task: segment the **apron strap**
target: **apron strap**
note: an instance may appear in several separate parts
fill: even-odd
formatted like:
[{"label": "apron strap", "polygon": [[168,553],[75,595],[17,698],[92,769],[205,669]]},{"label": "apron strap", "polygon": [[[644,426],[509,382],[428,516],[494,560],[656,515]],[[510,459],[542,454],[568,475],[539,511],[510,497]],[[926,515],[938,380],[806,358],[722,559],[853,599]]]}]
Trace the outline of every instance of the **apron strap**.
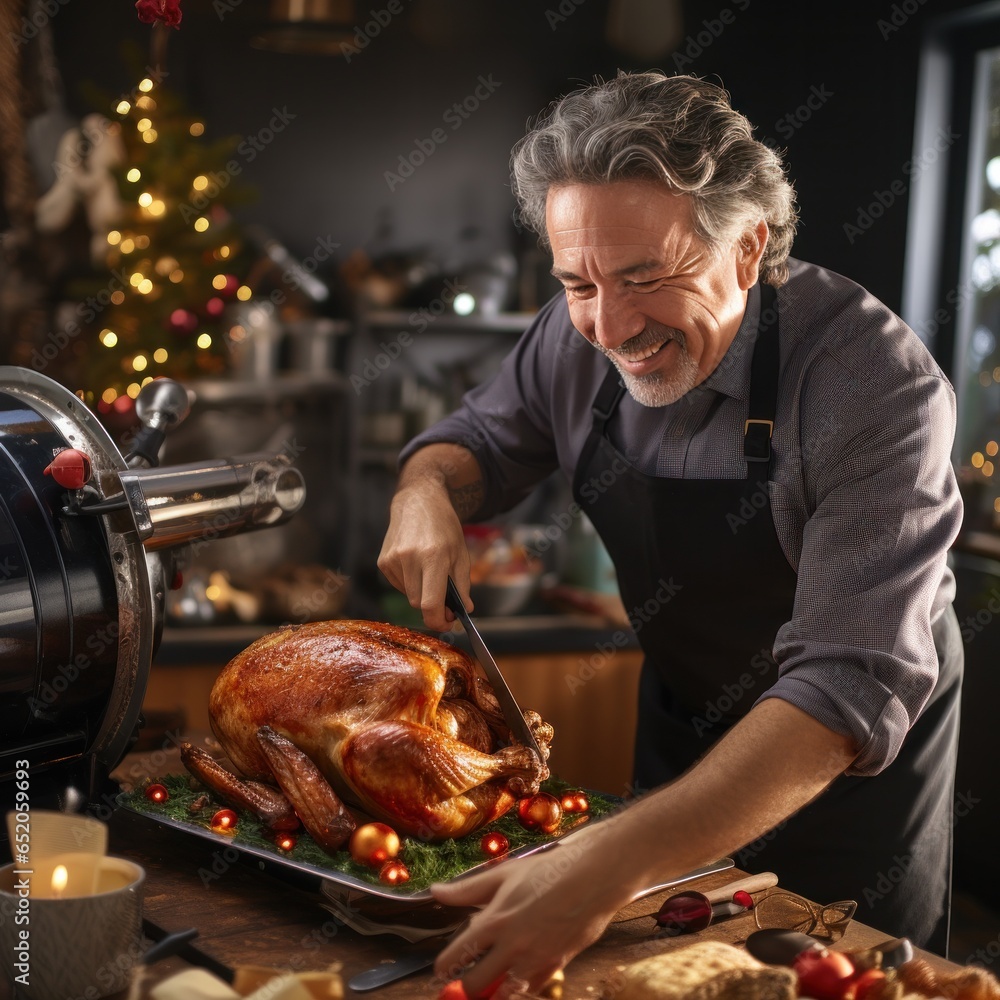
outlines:
[{"label": "apron strap", "polygon": [[609,361],[606,375],[599,389],[592,407],[593,417],[593,429],[600,436],[604,436],[607,423],[625,392],[626,387],[613,363]]},{"label": "apron strap", "polygon": [[778,335],[778,316],[776,290],[770,284],[761,283],[760,312],[757,337],[752,360],[748,414],[744,430],[744,454],[748,467],[748,478],[756,474],[752,470],[755,463],[769,463],[771,458],[771,439],[776,411],[780,360],[780,347]]}]

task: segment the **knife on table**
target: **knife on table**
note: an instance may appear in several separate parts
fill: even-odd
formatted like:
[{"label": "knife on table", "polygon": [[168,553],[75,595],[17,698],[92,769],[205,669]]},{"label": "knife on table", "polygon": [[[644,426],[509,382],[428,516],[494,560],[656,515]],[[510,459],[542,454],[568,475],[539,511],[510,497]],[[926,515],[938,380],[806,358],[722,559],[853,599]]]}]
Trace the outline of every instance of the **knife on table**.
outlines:
[{"label": "knife on table", "polygon": [[[386,962],[357,974],[348,981],[347,986],[356,993],[375,989],[431,966],[447,939],[443,938],[431,948],[424,948]],[[753,893],[775,886],[779,880],[773,872],[750,876],[714,890],[710,890],[704,894],[713,905],[714,916],[723,915],[723,907],[734,905],[732,913],[745,912],[745,907],[727,903],[737,890]],[[716,871],[717,865],[709,865],[691,872],[681,878],[649,886],[641,890],[632,897],[632,902],[659,891]],[[715,906],[720,909],[714,913]]]},{"label": "knife on table", "polygon": [[466,609],[455,583],[449,575],[448,579],[445,605],[454,613],[465,629],[474,654],[481,665],[491,685],[499,703],[505,720],[513,735],[521,744],[530,748],[537,754],[540,762],[544,763],[544,757],[538,745],[496,663]]}]

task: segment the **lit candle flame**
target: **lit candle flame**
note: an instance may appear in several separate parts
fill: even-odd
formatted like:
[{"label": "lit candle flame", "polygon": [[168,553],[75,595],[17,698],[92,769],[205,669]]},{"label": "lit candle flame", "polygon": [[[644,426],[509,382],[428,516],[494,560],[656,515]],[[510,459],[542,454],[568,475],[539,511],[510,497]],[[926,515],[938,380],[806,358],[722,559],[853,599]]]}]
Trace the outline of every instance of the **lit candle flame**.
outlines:
[{"label": "lit candle flame", "polygon": [[54,870],[52,877],[52,890],[54,898],[61,898],[62,893],[66,886],[68,881],[68,872],[66,866],[62,865],[57,865]]}]

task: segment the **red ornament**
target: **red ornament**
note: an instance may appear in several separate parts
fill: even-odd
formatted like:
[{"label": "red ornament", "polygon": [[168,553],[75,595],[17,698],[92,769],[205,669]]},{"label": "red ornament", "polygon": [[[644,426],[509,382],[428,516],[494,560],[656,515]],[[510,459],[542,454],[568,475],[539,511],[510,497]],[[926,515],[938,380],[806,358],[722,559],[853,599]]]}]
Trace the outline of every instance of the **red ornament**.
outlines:
[{"label": "red ornament", "polygon": [[[461,978],[447,982],[438,994],[437,1000],[470,1000],[466,993]],[[506,971],[472,999],[473,1000],[490,1000],[507,977]],[[550,985],[546,984],[543,990]]]},{"label": "red ornament", "polygon": [[194,333],[198,326],[198,318],[196,314],[190,310],[182,308],[177,308],[172,311],[170,315],[169,322],[170,328],[176,333],[186,335],[190,335]]},{"label": "red ornament", "polygon": [[151,801],[158,804],[165,802],[169,799],[169,795],[168,791],[164,785],[157,783],[153,783],[146,787],[144,794]]},{"label": "red ornament", "polygon": [[214,296],[206,302],[205,311],[209,316],[216,317],[221,316],[225,309],[225,303],[219,296]]},{"label": "red ornament", "polygon": [[589,800],[586,794],[581,790],[574,790],[564,792],[561,797],[561,806],[564,813],[584,813],[589,811],[590,807]]},{"label": "red ornament", "polygon": [[489,857],[495,858],[501,857],[507,853],[509,849],[509,840],[504,834],[497,832],[492,832],[484,835],[481,839],[480,844],[482,852]]},{"label": "red ornament", "polygon": [[559,827],[562,817],[562,808],[558,800],[550,794],[544,791],[537,794],[520,800],[518,804],[518,820],[524,828],[530,831],[538,831],[548,834],[555,832]]},{"label": "red ornament", "polygon": [[390,885],[400,885],[410,881],[410,873],[404,862],[398,859],[392,859],[385,862],[381,867],[379,871],[379,878],[381,882]]},{"label": "red ornament", "polygon": [[135,5],[139,19],[143,23],[153,23],[159,21],[171,27],[178,28],[182,18],[182,12],[180,6],[180,0],[137,0]]},{"label": "red ornament", "polygon": [[349,850],[353,860],[357,863],[379,868],[387,861],[396,857],[400,849],[400,841],[397,833],[385,823],[373,822],[358,827],[351,836],[349,843]]},{"label": "red ornament", "polygon": [[214,814],[211,820],[211,828],[215,833],[231,834],[236,832],[236,826],[238,818],[237,814],[231,809],[221,809]]},{"label": "red ornament", "polygon": [[291,851],[296,845],[298,839],[294,836],[288,833],[279,835],[275,838],[275,842],[278,848],[284,851]]}]

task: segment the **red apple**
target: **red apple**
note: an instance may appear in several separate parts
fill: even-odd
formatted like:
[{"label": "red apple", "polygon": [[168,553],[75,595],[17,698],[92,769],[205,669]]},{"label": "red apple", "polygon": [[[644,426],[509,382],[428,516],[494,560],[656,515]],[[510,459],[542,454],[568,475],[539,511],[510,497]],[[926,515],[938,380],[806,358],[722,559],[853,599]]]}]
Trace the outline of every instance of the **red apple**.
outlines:
[{"label": "red apple", "polygon": [[865,1000],[872,993],[877,991],[881,984],[885,982],[886,976],[882,970],[873,968],[860,973],[852,982],[848,990],[846,1000]]},{"label": "red apple", "polygon": [[799,979],[800,995],[810,997],[816,1000],[844,1000],[851,985],[855,970],[852,961],[842,953],[821,948],[809,948],[797,955],[792,966]]}]

